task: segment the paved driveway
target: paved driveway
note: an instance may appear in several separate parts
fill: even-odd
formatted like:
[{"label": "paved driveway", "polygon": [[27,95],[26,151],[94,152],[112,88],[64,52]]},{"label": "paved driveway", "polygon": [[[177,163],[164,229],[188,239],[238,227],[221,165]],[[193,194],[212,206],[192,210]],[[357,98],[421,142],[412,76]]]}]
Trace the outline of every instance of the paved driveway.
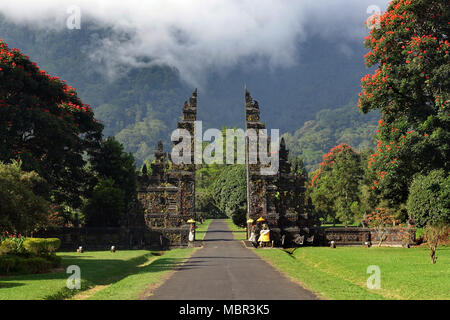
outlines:
[{"label": "paved driveway", "polygon": [[241,242],[233,240],[233,236],[226,223],[222,220],[213,220],[204,239],[204,247],[200,249],[167,280],[164,284],[154,291],[148,299],[181,300],[281,300],[303,300],[318,299],[315,295],[285,277],[249,249],[245,248]]}]

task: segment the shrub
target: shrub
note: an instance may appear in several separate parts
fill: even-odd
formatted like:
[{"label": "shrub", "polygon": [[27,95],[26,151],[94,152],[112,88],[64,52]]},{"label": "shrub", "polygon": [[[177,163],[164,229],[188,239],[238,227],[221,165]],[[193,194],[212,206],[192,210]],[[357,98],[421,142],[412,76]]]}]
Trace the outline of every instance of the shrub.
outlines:
[{"label": "shrub", "polygon": [[408,212],[415,220],[417,227],[424,227],[427,225],[435,225],[441,223],[450,223],[450,176],[443,171],[445,170],[435,170],[426,175],[421,175],[416,177],[410,187],[410,192],[407,203]]},{"label": "shrub", "polygon": [[52,254],[44,257],[26,257],[14,255],[0,256],[0,275],[7,275],[12,273],[17,274],[29,274],[42,273],[48,271],[52,268],[56,268],[61,266],[61,257]]},{"label": "shrub", "polygon": [[16,265],[16,261],[17,261],[16,257],[4,256],[0,256],[0,274],[6,274],[6,276],[9,272],[14,271],[14,269]]},{"label": "shrub", "polygon": [[46,239],[45,248],[48,253],[52,253],[56,252],[59,248],[61,244],[61,240],[57,238],[48,238]]},{"label": "shrub", "polygon": [[370,227],[374,229],[379,242],[378,245],[380,247],[383,241],[387,239],[387,235],[389,231],[398,221],[396,221],[394,216],[388,209],[384,208],[374,208],[376,209],[366,216],[367,217],[367,221]]},{"label": "shrub", "polygon": [[53,268],[57,268],[61,266],[61,264],[62,258],[54,254],[51,254],[44,258],[51,263],[51,267]]},{"label": "shrub", "polygon": [[59,239],[55,238],[27,238],[24,242],[24,246],[25,250],[31,254],[36,256],[47,255],[54,253],[59,247],[61,242]]},{"label": "shrub", "polygon": [[16,252],[17,247],[16,243],[8,238],[7,238],[0,243],[0,255],[4,255],[14,253]]},{"label": "shrub", "polygon": [[48,222],[49,203],[42,194],[47,187],[44,179],[39,176],[36,172],[27,172],[22,169],[20,162],[14,162],[10,164],[5,164],[0,161],[0,230],[10,230],[24,234],[35,230],[45,226]]},{"label": "shrub", "polygon": [[47,271],[52,268],[52,264],[53,263],[48,260],[41,257],[34,257],[30,258],[27,258],[20,261],[19,265],[18,272],[23,273],[31,274],[40,273]]},{"label": "shrub", "polygon": [[92,194],[84,208],[84,214],[86,221],[86,225],[92,227],[96,227],[113,226],[111,227],[119,226],[122,218],[123,218],[126,211],[125,195],[125,191],[115,184],[114,179],[101,179],[94,188]]}]

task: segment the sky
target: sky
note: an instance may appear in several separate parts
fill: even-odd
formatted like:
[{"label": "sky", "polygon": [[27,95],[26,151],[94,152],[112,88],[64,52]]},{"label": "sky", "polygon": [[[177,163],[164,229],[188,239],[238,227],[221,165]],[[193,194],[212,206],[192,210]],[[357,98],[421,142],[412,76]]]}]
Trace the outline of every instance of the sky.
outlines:
[{"label": "sky", "polygon": [[200,85],[208,72],[234,67],[244,59],[249,59],[255,68],[286,68],[299,62],[301,45],[313,37],[318,37],[334,44],[343,55],[351,49],[350,43],[361,42],[367,31],[363,23],[376,10],[385,11],[388,0],[183,0],[13,0],[0,0],[0,11],[7,19],[16,23],[49,30],[60,30],[64,28],[82,28],[91,20],[110,27],[117,31],[107,38],[101,40],[96,50],[91,54],[91,58],[106,61],[108,74],[112,77],[119,66],[135,67],[153,65],[168,65],[179,70],[182,78],[190,84]]}]

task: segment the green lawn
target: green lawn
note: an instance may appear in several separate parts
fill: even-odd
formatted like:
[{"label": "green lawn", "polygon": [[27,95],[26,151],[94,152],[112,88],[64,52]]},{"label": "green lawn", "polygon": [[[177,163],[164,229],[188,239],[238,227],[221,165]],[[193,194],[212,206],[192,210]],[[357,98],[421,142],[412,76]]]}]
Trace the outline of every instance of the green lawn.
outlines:
[{"label": "green lawn", "polygon": [[[83,299],[87,298],[100,299],[136,299],[147,287],[156,283],[172,270],[178,264],[191,255],[194,249],[175,249],[165,252],[155,252],[143,250],[119,251],[112,253],[108,251],[86,252],[82,254],[62,252],[57,254],[63,258],[64,271],[42,274],[20,276],[0,277],[0,300],[20,300],[63,299],[72,298]],[[66,282],[69,275],[64,270],[70,265],[77,265],[81,268],[82,290],[70,290],[66,288]]]},{"label": "green lawn", "polygon": [[[443,246],[438,249],[438,262],[433,266],[430,261],[428,248],[422,247],[406,249],[402,248],[374,247],[370,248],[354,247],[339,247],[335,249],[324,247],[309,247],[299,248],[291,255],[279,249],[256,249],[255,252],[278,269],[300,283],[305,287],[315,292],[321,297],[331,299],[450,299],[450,247]],[[369,276],[366,272],[369,265],[378,265],[381,271],[381,289],[368,289],[366,283]]]},{"label": "green lawn", "polygon": [[209,226],[213,219],[207,219],[201,224],[197,223],[196,225],[195,240],[203,240],[205,236]]},{"label": "green lawn", "polygon": [[235,225],[231,219],[226,219],[226,222],[228,226],[232,232],[235,240],[244,240],[247,238],[246,235],[246,228],[238,227],[240,226]]}]

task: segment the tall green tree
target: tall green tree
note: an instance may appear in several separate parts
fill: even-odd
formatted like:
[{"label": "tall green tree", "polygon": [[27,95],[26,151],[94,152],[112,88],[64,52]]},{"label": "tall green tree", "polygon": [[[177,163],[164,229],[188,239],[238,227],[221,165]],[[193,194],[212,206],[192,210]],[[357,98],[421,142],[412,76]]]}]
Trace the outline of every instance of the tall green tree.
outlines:
[{"label": "tall green tree", "polygon": [[92,153],[90,161],[90,170],[92,173],[92,179],[90,183],[90,189],[86,192],[87,200],[83,210],[86,225],[99,227],[104,226],[118,226],[125,223],[130,205],[136,201],[137,181],[137,169],[133,155],[124,151],[123,145],[113,137],[109,137],[102,141],[100,147]]},{"label": "tall green tree", "polygon": [[304,162],[302,157],[298,156],[295,156],[290,159],[291,167],[291,173],[292,173],[305,176],[306,178],[308,175],[308,173],[305,167]]},{"label": "tall green tree", "polygon": [[244,165],[229,165],[220,175],[211,187],[211,194],[213,198],[215,206],[223,213],[230,217],[236,225],[244,226],[246,221],[246,173]]},{"label": "tall green tree", "polygon": [[27,171],[35,171],[48,182],[52,191],[52,200],[57,203],[65,203],[76,208],[81,205],[81,195],[80,190],[87,179],[86,162],[86,154],[97,148],[101,139],[103,125],[97,122],[91,109],[80,100],[75,90],[56,77],[52,77],[16,49],[10,49],[5,42],[0,41],[0,161],[8,162],[19,158],[22,162],[22,168]]},{"label": "tall green tree", "polygon": [[318,212],[327,220],[332,220],[334,224],[337,220],[347,225],[354,221],[355,203],[359,203],[360,199],[360,195],[359,186],[362,179],[363,172],[359,153],[355,152],[351,147],[345,144],[341,144],[331,149],[329,153],[325,154],[319,168],[315,173],[313,177],[309,192],[314,206]]},{"label": "tall green tree", "polygon": [[378,110],[382,113],[377,132],[377,149],[369,160],[369,165],[374,172],[376,177],[371,188],[379,198],[387,200],[390,206],[397,206],[405,203],[408,197],[408,190],[414,175],[427,173],[435,169],[442,169],[448,172],[450,164],[450,121],[449,117],[450,105],[450,64],[449,53],[450,7],[446,0],[393,0],[383,15],[374,18],[369,24],[380,27],[373,28],[364,43],[369,50],[365,57],[367,66],[377,66],[376,70],[361,79],[362,90],[360,94],[359,107],[365,114],[371,110]]},{"label": "tall green tree", "polygon": [[123,220],[126,211],[125,196],[125,191],[115,185],[114,179],[103,179],[99,180],[87,202],[87,204],[84,209],[85,220],[86,226],[97,227],[115,227],[119,226]]},{"label": "tall green tree", "polygon": [[19,162],[14,161],[10,164],[5,164],[0,161],[0,230],[25,234],[44,228],[47,224],[49,219],[49,204],[45,196],[47,189],[46,182],[35,172],[26,172],[22,170]]},{"label": "tall green tree", "polygon": [[124,191],[124,198],[123,200],[126,206],[131,202],[132,202],[136,194],[137,182],[137,170],[134,157],[131,153],[125,152],[122,144],[113,137],[109,137],[101,142],[100,147],[92,153],[92,157],[90,161],[91,167],[98,179],[111,179],[114,181],[114,185]]}]

